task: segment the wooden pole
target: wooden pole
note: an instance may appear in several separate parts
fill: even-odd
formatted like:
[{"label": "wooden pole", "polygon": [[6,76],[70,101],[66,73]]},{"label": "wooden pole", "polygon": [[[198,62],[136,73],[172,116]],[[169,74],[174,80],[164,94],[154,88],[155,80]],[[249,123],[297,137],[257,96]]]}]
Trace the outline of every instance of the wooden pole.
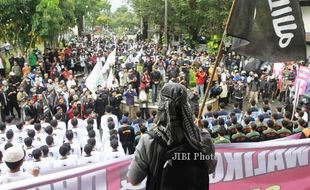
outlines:
[{"label": "wooden pole", "polygon": [[222,37],[218,52],[216,58],[215,64],[213,70],[213,71],[209,80],[207,88],[205,92],[205,96],[199,113],[198,118],[199,119],[200,119],[203,113],[204,108],[208,98],[211,88],[214,77],[216,72],[217,72],[217,68],[223,56],[224,40],[226,36],[226,32],[231,22],[231,18],[233,11],[234,13],[236,2],[235,4],[235,0],[233,0],[232,7],[231,7],[228,19],[226,23],[225,29]]},{"label": "wooden pole", "polygon": [[168,45],[168,0],[164,0],[165,5],[164,8],[164,33],[163,40],[164,44],[163,45],[164,53],[166,53]]},{"label": "wooden pole", "polygon": [[291,120],[293,121],[296,110],[297,104],[298,106],[299,98],[299,94],[300,84],[300,80],[297,85],[297,89],[296,87],[295,92],[294,102],[292,114],[291,116]]}]

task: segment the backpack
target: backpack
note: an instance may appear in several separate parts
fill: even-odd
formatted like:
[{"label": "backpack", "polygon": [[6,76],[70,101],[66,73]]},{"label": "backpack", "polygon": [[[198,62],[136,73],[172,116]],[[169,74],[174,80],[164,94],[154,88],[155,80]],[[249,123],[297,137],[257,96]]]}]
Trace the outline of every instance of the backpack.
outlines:
[{"label": "backpack", "polygon": [[[153,131],[149,131],[148,133],[154,140],[154,153],[150,164],[146,186],[146,190],[176,190],[174,189],[191,190],[193,189],[198,190],[209,190],[209,178],[207,162],[206,161],[194,160],[193,157],[194,153],[198,153],[197,151],[190,147],[188,143],[183,143],[180,145],[172,147],[166,145],[166,143]],[[172,160],[176,153],[190,153],[192,157],[188,160]]]}]

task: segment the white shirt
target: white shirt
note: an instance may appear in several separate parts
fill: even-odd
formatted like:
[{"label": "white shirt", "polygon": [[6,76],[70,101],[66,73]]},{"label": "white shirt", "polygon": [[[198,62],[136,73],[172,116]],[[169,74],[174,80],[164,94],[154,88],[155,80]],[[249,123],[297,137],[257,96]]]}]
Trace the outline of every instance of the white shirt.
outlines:
[{"label": "white shirt", "polygon": [[[93,126],[94,130],[97,129],[98,129],[97,121],[98,120],[94,119],[93,118],[94,122]],[[85,126],[87,127],[87,122],[88,118],[84,119]]]},{"label": "white shirt", "polygon": [[49,150],[48,156],[55,159],[55,160],[59,158],[60,157],[59,152],[59,147],[54,145],[54,146],[49,147],[48,146]]},{"label": "white shirt", "polygon": [[[54,144],[57,146],[59,146],[63,144],[64,140],[64,132],[66,132],[59,129],[53,129],[52,137],[54,138]],[[45,138],[44,140],[44,144],[46,144],[45,142]]]},{"label": "white shirt", "polygon": [[304,120],[307,122],[308,122],[308,113],[306,112],[304,112],[304,114],[302,118]]},{"label": "white shirt", "polygon": [[[84,128],[82,129],[86,128],[86,122],[84,120],[77,118],[78,123],[77,128]],[[71,118],[68,122],[68,130],[72,129],[73,127],[71,123],[71,119],[72,120]]]},{"label": "white shirt", "polygon": [[24,125],[24,127],[23,127],[25,131],[33,129],[34,131],[34,125]]},{"label": "white shirt", "polygon": [[0,133],[0,145],[7,143],[6,142],[6,133]]},{"label": "white shirt", "polygon": [[15,130],[16,132],[18,130],[16,126],[17,125],[11,124],[7,124],[6,129],[7,131],[11,129],[15,134]]},{"label": "white shirt", "polygon": [[227,75],[224,71],[221,75],[221,81],[226,82],[227,76]]},{"label": "white shirt", "polygon": [[81,67],[85,67],[86,66],[85,62],[85,58],[82,54],[80,57],[80,65]]},{"label": "white shirt", "polygon": [[2,176],[0,176],[0,184],[4,184],[8,183],[22,180],[34,177],[30,174],[25,172],[19,171],[14,173],[8,172]]},{"label": "white shirt", "polygon": [[[39,148],[43,145],[41,141],[40,141],[36,139],[40,139],[36,136],[35,136],[33,141],[32,144],[35,148]],[[45,141],[44,140],[44,142],[45,142]]]},{"label": "white shirt", "polygon": [[41,124],[41,125],[43,132],[44,130],[47,126],[51,126],[49,125],[51,124],[44,122],[42,123]]},{"label": "white shirt", "polygon": [[118,158],[124,157],[126,156],[124,152],[125,151],[121,151],[117,150],[119,151],[112,151],[106,152],[106,153],[104,157],[104,161],[109,160],[115,159]]},{"label": "white shirt", "polygon": [[54,167],[55,160],[57,160],[51,157],[42,157],[41,159],[42,161],[46,161],[47,162],[49,166],[47,167],[52,168]]},{"label": "white shirt", "polygon": [[28,161],[32,160],[32,153],[35,148],[36,147],[32,147],[32,148],[27,149],[29,148],[25,148],[26,156],[25,155],[25,160]]},{"label": "white shirt", "polygon": [[24,164],[26,168],[26,171],[30,172],[34,169],[38,168],[40,170],[40,174],[43,174],[51,170],[52,168],[51,169],[50,164],[46,161],[48,160],[42,160],[38,162],[32,161],[26,161]]},{"label": "white shirt", "polygon": [[[104,157],[107,155],[109,155],[112,151],[113,153],[113,150],[111,146],[106,146],[103,153]],[[120,152],[120,154],[125,155],[125,153],[124,149],[120,146],[118,148],[118,152]]]},{"label": "white shirt", "polygon": [[62,167],[66,168],[67,167],[72,167],[76,166],[76,163],[74,159],[72,158],[67,157],[69,158],[65,159],[60,159],[56,160],[54,164],[54,168],[58,168]]},{"label": "white shirt", "polygon": [[[7,140],[6,138],[5,142],[0,145],[0,152],[1,150],[3,154],[4,152],[4,148],[8,141]],[[14,146],[18,145],[19,146],[21,145],[17,143],[13,141],[14,142],[11,142],[13,145]],[[23,145],[24,145],[24,144],[23,143]]]},{"label": "white shirt", "polygon": [[86,156],[81,157],[78,161],[78,165],[83,165],[92,163],[96,163],[100,161],[97,155],[90,155],[92,156],[84,157]]},{"label": "white shirt", "polygon": [[67,84],[68,89],[71,89],[71,87],[76,85],[76,82],[73,80],[69,80],[68,79]]},{"label": "white shirt", "polygon": [[7,167],[5,163],[0,163],[0,176],[2,176],[7,173]]},{"label": "white shirt", "polygon": [[66,130],[66,123],[62,121],[57,120],[57,128],[58,128],[64,131]]},{"label": "white shirt", "polygon": [[26,130],[22,129],[22,131],[19,130],[16,126],[17,125],[11,125],[7,127],[8,131],[9,129],[13,129],[11,130],[15,133],[13,134],[20,132],[22,132]]},{"label": "white shirt", "polygon": [[36,139],[39,143],[40,141],[40,146],[44,145],[45,143],[45,142],[47,135],[44,131],[38,132],[36,130],[35,141]]},{"label": "white shirt", "polygon": [[106,114],[102,116],[101,119],[101,126],[102,130],[106,130],[106,131],[110,130],[108,128],[108,118],[111,117],[113,119],[115,126],[116,129],[118,129],[118,125],[119,125],[117,116],[113,114]]},{"label": "white shirt", "polygon": [[105,144],[106,141],[109,141],[110,135],[108,131],[102,131],[102,144]]},{"label": "white shirt", "polygon": [[225,84],[221,82],[220,85],[222,87],[222,91],[220,95],[220,98],[226,98],[228,95],[228,88],[226,82]]},{"label": "white shirt", "polygon": [[79,158],[81,157],[81,149],[80,142],[76,141],[72,141],[74,142],[70,143],[71,149],[71,153],[75,155]]},{"label": "white shirt", "polygon": [[23,144],[24,143],[24,139],[28,137],[27,133],[25,132],[16,132],[18,133],[14,133],[14,140],[13,141],[18,144]]},{"label": "white shirt", "polygon": [[248,84],[251,83],[254,78],[250,76],[248,77],[247,78],[247,82]]},{"label": "white shirt", "polygon": [[67,159],[72,159],[75,165],[77,165],[78,161],[78,159],[79,159],[77,155],[73,154],[71,154],[67,156],[69,158]]},{"label": "white shirt", "polygon": [[73,134],[73,138],[77,140],[80,144],[80,146],[82,146],[82,142],[81,144],[83,137],[87,136],[86,129],[78,128],[73,128],[72,130]]},{"label": "white shirt", "polygon": [[4,69],[4,67],[1,57],[0,60],[0,69]]}]

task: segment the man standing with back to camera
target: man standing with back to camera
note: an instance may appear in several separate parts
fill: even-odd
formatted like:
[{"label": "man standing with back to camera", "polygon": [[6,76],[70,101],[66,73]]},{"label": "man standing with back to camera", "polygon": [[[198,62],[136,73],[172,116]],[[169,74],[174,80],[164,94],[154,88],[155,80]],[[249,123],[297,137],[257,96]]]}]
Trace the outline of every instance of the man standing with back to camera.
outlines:
[{"label": "man standing with back to camera", "polygon": [[168,83],[162,88],[160,102],[158,107],[157,124],[155,128],[142,136],[136,148],[134,159],[131,163],[127,174],[129,182],[134,185],[139,185],[147,176],[146,190],[209,190],[209,175],[215,171],[216,161],[214,154],[214,147],[209,134],[201,135],[201,131],[194,123],[194,116],[187,99],[187,91],[185,87],[179,84],[173,83]]}]

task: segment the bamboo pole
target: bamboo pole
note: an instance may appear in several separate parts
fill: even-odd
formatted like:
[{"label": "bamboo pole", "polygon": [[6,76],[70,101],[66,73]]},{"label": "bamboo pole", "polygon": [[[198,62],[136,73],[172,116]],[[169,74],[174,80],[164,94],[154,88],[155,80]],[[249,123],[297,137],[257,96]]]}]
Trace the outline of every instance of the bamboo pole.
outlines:
[{"label": "bamboo pole", "polygon": [[212,84],[215,74],[217,71],[217,67],[218,67],[221,60],[223,56],[224,40],[226,36],[226,32],[231,22],[232,13],[234,12],[236,4],[235,1],[237,0],[233,0],[233,1],[228,18],[226,24],[225,28],[221,41],[218,52],[217,54],[215,63],[212,74],[211,73],[211,77],[209,80],[207,88],[205,92],[205,96],[200,110],[199,112],[198,119],[200,119],[203,113],[204,108],[208,98],[211,88]]}]

